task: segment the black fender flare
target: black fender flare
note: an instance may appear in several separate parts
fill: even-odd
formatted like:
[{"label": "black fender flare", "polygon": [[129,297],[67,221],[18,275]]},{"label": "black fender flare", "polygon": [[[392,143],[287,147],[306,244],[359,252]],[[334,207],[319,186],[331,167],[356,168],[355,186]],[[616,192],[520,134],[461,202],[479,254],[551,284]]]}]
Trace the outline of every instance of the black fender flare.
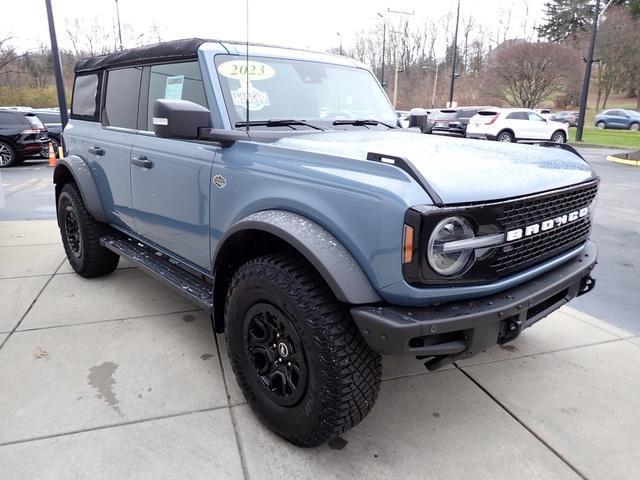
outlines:
[{"label": "black fender flare", "polygon": [[218,243],[213,258],[215,267],[218,262],[218,255],[223,248],[226,240],[235,234],[244,230],[261,230],[276,236],[293,247],[310,262],[327,283],[338,300],[352,304],[365,304],[381,302],[382,300],[376,292],[368,278],[356,260],[340,241],[321,225],[299,214],[284,210],[265,210],[250,215],[235,223],[224,235]]},{"label": "black fender flare", "polygon": [[[108,218],[104,209],[94,177],[88,165],[84,159],[76,155],[71,155],[58,161],[53,173],[53,183],[57,185],[65,181],[68,171],[77,185],[79,189],[87,209],[97,221],[108,223]],[[56,210],[57,208],[57,194],[56,196]]]}]

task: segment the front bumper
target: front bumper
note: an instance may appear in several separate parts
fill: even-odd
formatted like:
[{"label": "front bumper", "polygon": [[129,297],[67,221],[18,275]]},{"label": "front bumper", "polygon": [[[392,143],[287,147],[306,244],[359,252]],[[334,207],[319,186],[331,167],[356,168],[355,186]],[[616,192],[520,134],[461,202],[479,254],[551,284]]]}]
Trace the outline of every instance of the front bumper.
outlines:
[{"label": "front bumper", "polygon": [[553,270],[523,284],[497,294],[470,301],[457,301],[421,308],[385,306],[360,306],[351,309],[352,316],[370,347],[381,354],[407,354],[422,357],[434,357],[431,364],[435,368],[444,361],[471,357],[492,344],[509,342],[517,337],[521,331],[549,314],[575,297],[591,290],[596,282],[589,276],[596,263],[597,249],[593,242],[588,241],[582,253]]}]

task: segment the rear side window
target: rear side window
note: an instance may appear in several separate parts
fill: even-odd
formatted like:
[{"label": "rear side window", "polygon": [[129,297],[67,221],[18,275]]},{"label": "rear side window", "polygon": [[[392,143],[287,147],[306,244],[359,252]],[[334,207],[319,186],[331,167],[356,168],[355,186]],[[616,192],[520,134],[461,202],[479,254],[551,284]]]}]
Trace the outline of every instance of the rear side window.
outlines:
[{"label": "rear side window", "polygon": [[136,129],[137,125],[138,102],[142,69],[140,66],[135,68],[127,68],[109,71],[107,78],[105,105],[103,115],[103,122],[105,125],[132,129]]},{"label": "rear side window", "polygon": [[151,66],[150,71],[147,110],[146,130],[153,131],[152,120],[153,109],[155,101],[159,99],[166,99],[187,100],[208,108],[203,82],[198,61],[158,65]]},{"label": "rear side window", "polygon": [[20,115],[12,112],[6,112],[0,111],[0,125],[25,125]]},{"label": "rear side window", "polygon": [[86,75],[77,76],[75,80],[72,99],[71,118],[97,121],[98,117],[99,79],[99,74],[90,74]]},{"label": "rear side window", "polygon": [[507,117],[507,119],[511,119],[511,120],[515,119],[522,120],[528,120],[528,115],[525,113],[527,112],[511,112]]}]

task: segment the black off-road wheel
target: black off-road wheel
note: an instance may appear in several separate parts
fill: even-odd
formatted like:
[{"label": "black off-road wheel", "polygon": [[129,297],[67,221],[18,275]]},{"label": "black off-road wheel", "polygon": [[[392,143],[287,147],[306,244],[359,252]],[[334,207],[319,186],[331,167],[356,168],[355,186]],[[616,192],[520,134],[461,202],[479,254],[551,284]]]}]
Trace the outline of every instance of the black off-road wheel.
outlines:
[{"label": "black off-road wheel", "polygon": [[118,255],[100,245],[99,237],[107,232],[107,226],[98,221],[87,211],[80,193],[75,183],[68,183],[63,187],[58,200],[58,221],[65,252],[70,263],[75,272],[84,277],[89,278],[105,275],[114,271],[117,267],[119,259]]},{"label": "black off-road wheel", "polygon": [[370,350],[351,318],[348,307],[337,301],[323,280],[309,264],[295,253],[286,252],[253,259],[239,268],[231,280],[225,307],[225,333],[231,365],[245,397],[259,418],[273,431],[294,444],[305,447],[313,447],[329,441],[359,423],[373,407],[380,387],[382,357]]}]

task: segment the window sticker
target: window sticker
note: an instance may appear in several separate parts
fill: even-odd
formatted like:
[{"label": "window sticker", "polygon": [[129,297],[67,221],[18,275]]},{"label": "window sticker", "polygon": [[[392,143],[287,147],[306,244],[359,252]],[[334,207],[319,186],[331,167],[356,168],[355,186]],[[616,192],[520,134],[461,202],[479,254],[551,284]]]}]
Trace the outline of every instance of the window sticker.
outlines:
[{"label": "window sticker", "polygon": [[223,63],[218,66],[217,69],[220,75],[231,79],[242,80],[246,79],[248,71],[249,80],[253,81],[258,80],[264,80],[273,77],[276,73],[275,69],[269,65],[261,62],[251,60],[248,62],[245,60],[231,60]]},{"label": "window sticker", "polygon": [[164,99],[182,100],[182,96],[184,81],[184,75],[178,75],[176,76],[171,76],[167,77],[166,82]]},{"label": "window sticker", "polygon": [[[266,106],[270,106],[270,101],[267,93],[255,88],[249,81],[249,111],[258,111]],[[232,100],[234,105],[238,107],[246,108],[247,102],[247,86],[243,83],[238,89],[231,91]]]}]

